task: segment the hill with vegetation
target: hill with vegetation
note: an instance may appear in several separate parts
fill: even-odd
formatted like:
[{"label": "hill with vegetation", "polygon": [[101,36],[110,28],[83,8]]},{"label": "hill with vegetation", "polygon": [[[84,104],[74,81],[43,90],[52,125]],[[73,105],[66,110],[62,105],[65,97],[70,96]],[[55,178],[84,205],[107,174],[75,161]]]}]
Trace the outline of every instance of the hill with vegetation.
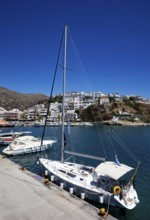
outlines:
[{"label": "hill with vegetation", "polygon": [[[92,105],[85,109],[81,109],[76,111],[81,121],[101,122],[103,121],[110,120],[115,116],[116,116],[121,112],[126,112],[130,114],[134,115],[134,118],[138,118],[141,121],[146,123],[150,123],[150,104],[146,104],[137,102],[137,101],[132,98],[127,99],[127,98],[121,101],[113,100],[115,99],[110,99],[110,103],[106,105],[100,105],[100,104],[99,100],[96,104]],[[36,104],[48,104],[48,96],[41,94],[25,94],[14,91],[1,87],[0,88],[0,107],[2,107],[8,110],[15,108],[22,110],[24,110]],[[52,97],[51,102],[62,102],[62,98],[61,94],[56,96]],[[134,120],[132,117],[130,120]]]},{"label": "hill with vegetation", "polygon": [[[96,121],[101,122],[105,120],[111,120],[113,117],[118,115],[120,111],[121,112],[126,112],[131,114],[134,115],[134,118],[138,118],[141,121],[146,123],[150,123],[150,104],[138,103],[135,101],[131,99],[125,99],[121,101],[111,100],[109,104],[105,106],[98,103],[97,103],[94,105],[89,106],[87,109],[82,109],[77,111],[78,114],[82,121],[89,121],[93,122]],[[135,120],[131,118],[130,120]]]},{"label": "hill with vegetation", "polygon": [[38,104],[46,102],[48,99],[49,98],[45,95],[41,94],[27,94],[19,93],[15,91],[12,91],[6,88],[2,87],[0,87],[0,107],[2,107],[6,109],[6,110],[10,110],[16,108],[22,110],[26,109],[36,104]]}]

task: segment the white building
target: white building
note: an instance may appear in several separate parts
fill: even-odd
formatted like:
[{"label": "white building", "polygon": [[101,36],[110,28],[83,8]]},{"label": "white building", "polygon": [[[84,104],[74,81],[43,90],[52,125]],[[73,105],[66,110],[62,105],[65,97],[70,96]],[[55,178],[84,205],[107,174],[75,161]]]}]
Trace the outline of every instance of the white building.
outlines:
[{"label": "white building", "polygon": [[108,96],[102,96],[100,99],[100,105],[108,105],[109,104],[109,100]]},{"label": "white building", "polygon": [[5,111],[3,115],[4,119],[9,120],[16,120],[20,119],[21,111],[18,109],[13,109],[9,111]]},{"label": "white building", "polygon": [[5,109],[1,107],[0,108],[0,119],[3,119],[4,117],[4,112],[6,112],[6,109]]}]

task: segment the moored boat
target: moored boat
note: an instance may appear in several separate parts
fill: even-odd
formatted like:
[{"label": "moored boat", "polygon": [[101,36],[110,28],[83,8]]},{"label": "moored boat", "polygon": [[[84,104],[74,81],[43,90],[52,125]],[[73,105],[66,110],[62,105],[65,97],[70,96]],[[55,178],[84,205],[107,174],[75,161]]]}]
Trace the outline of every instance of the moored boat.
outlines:
[{"label": "moored boat", "polygon": [[12,140],[13,142],[15,138],[22,136],[27,135],[31,133],[30,131],[15,132],[11,131],[11,132],[4,133],[0,133],[0,145],[7,145],[11,143],[12,143]]},{"label": "moored boat", "polygon": [[12,143],[8,145],[8,147],[3,150],[3,153],[7,155],[16,155],[30,153],[42,151],[46,150],[56,142],[55,140],[43,140],[43,141],[41,146],[41,139],[33,136],[22,136],[24,137],[19,137],[15,139]]},{"label": "moored boat", "polygon": [[[125,208],[129,210],[135,208],[139,201],[138,196],[136,190],[134,186],[135,177],[137,173],[140,163],[133,155],[132,157],[137,164],[135,171],[134,168],[125,164],[119,162],[117,155],[113,147],[113,151],[115,156],[114,161],[110,161],[106,160],[106,157],[101,157],[89,155],[71,151],[65,150],[66,145],[65,128],[64,130],[65,122],[64,123],[65,115],[65,89],[66,81],[65,83],[67,69],[66,64],[66,56],[67,36],[67,32],[69,26],[65,25],[64,32],[64,54],[63,77],[63,92],[62,115],[62,123],[61,146],[60,145],[61,153],[61,161],[56,161],[48,159],[40,158],[40,164],[48,173],[49,178],[57,184],[58,184],[65,189],[77,195],[82,195],[86,199],[96,202],[98,202],[107,204],[117,207]],[[103,161],[95,167],[85,165],[71,162],[66,162],[64,158],[64,154],[98,160]],[[110,136],[122,144],[124,148],[125,148],[121,141],[114,134],[109,131],[108,138],[111,147],[112,143],[110,137]],[[134,171],[128,179],[124,178],[125,175],[132,171]],[[106,127],[104,132],[107,132]]]}]

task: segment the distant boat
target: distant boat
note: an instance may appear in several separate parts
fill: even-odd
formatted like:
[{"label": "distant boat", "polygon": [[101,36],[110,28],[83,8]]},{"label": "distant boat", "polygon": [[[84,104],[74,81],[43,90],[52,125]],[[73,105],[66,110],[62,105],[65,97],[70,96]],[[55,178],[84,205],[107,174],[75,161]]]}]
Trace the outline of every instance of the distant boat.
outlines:
[{"label": "distant boat", "polygon": [[44,126],[44,122],[35,121],[33,125],[35,127],[40,127]]},{"label": "distant boat", "polygon": [[11,143],[12,143],[12,140],[13,142],[15,138],[26,135],[32,133],[29,131],[19,132],[15,132],[11,131],[11,132],[4,133],[0,133],[0,145],[7,145]]},{"label": "distant boat", "polygon": [[11,123],[6,121],[3,119],[1,119],[0,122],[0,127],[14,127],[14,124]]},{"label": "distant boat", "polygon": [[55,140],[43,140],[42,146],[41,143],[41,139],[33,136],[22,136],[24,137],[19,137],[15,139],[12,143],[8,145],[8,147],[3,150],[3,153],[7,155],[15,155],[31,153],[36,152],[47,150],[50,146],[56,142]]},{"label": "distant boat", "polygon": [[[65,189],[77,195],[81,195],[81,197],[92,201],[105,204],[128,209],[134,209],[139,202],[138,196],[133,184],[135,179],[140,162],[136,161],[138,164],[135,171],[132,175],[128,180],[124,180],[123,176],[134,169],[130,166],[120,163],[116,154],[113,161],[106,161],[106,158],[84,154],[65,150],[67,144],[64,130],[65,108],[65,89],[66,69],[67,71],[66,62],[66,58],[67,34],[68,26],[65,24],[63,37],[64,41],[64,49],[63,82],[63,95],[62,112],[62,116],[61,153],[61,161],[56,161],[48,159],[40,158],[41,167],[47,171],[50,179]],[[64,153],[68,154],[72,156],[76,156],[88,158],[103,161],[95,167],[89,166],[84,165],[71,162],[66,162],[64,158]]]},{"label": "distant boat", "polygon": [[93,123],[88,122],[84,122],[83,125],[86,126],[93,126]]}]

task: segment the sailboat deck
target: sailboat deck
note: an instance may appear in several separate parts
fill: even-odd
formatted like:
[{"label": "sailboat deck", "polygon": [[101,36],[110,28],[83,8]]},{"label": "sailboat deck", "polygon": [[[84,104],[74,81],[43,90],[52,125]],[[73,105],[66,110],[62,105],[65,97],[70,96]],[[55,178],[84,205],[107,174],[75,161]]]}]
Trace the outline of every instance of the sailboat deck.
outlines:
[{"label": "sailboat deck", "polygon": [[98,186],[98,184],[93,184],[93,172],[92,174],[93,168],[88,166],[85,167],[84,165],[69,163],[62,163],[58,161],[52,161],[44,159],[41,160],[43,160],[42,162],[45,167],[51,172],[59,178],[65,179],[63,180],[71,183],[72,184],[77,185],[86,189],[95,191],[97,193],[104,193],[109,195],[112,193],[107,192],[103,189]]}]

